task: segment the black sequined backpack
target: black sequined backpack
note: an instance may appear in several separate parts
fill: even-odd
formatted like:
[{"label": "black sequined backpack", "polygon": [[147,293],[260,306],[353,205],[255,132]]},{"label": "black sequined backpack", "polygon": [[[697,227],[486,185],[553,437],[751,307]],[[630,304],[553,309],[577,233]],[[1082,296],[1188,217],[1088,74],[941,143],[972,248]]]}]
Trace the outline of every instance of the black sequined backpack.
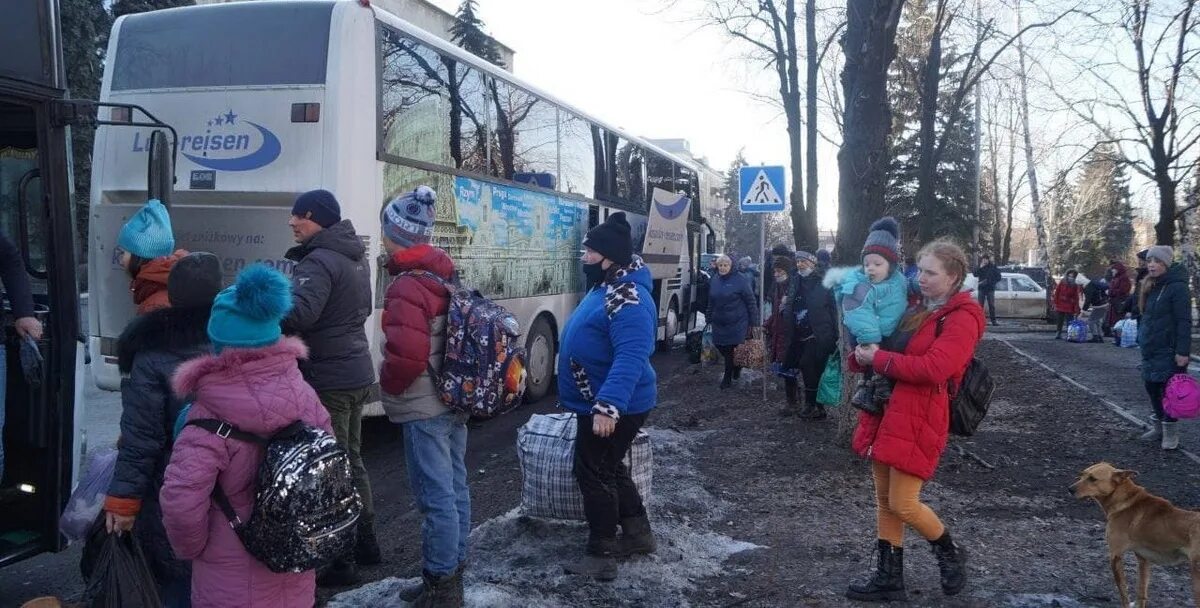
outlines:
[{"label": "black sequined backpack", "polygon": [[187,423],[226,438],[265,446],[265,457],[258,471],[256,496],[252,513],[246,522],[239,518],[219,484],[214,487],[213,498],[228,520],[248,552],[274,572],[301,572],[323,566],[352,552],[356,541],[356,525],[363,506],[353,483],[348,455],[330,433],[297,421],[267,438],[244,432],[229,424],[215,419],[196,419]]}]

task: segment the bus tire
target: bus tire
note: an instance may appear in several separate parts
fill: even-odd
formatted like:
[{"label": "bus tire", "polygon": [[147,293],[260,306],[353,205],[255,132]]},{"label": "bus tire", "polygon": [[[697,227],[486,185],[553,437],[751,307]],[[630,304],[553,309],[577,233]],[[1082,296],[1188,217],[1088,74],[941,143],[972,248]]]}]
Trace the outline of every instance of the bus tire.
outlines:
[{"label": "bus tire", "polygon": [[526,345],[527,384],[524,398],[526,403],[534,403],[544,398],[549,392],[554,380],[556,345],[555,337],[550,324],[544,316],[539,316],[533,323],[528,335]]},{"label": "bus tire", "polygon": [[677,300],[673,297],[668,308],[664,330],[664,336],[663,340],[659,342],[658,347],[659,351],[669,351],[673,344],[675,336],[679,334],[679,309]]}]

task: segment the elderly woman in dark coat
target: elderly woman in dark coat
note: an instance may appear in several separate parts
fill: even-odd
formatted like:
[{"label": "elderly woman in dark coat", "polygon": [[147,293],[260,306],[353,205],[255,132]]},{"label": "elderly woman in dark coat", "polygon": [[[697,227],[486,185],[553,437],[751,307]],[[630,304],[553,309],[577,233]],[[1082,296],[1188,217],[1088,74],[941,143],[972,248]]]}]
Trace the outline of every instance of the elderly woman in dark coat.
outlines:
[{"label": "elderly woman in dark coat", "polygon": [[1162,450],[1172,450],[1178,448],[1179,432],[1177,420],[1165,414],[1163,400],[1167,382],[1174,374],[1186,372],[1190,359],[1191,337],[1191,300],[1186,269],[1181,263],[1174,262],[1174,254],[1171,247],[1161,245],[1150,248],[1147,255],[1148,274],[1139,288],[1139,309],[1143,312],[1138,329],[1138,342],[1142,357],[1142,374],[1154,413],[1152,429],[1141,437],[1147,441],[1161,441]]},{"label": "elderly woman in dark coat", "polygon": [[706,319],[713,327],[713,342],[725,360],[724,373],[720,388],[727,389],[740,375],[740,368],[735,365],[733,353],[735,348],[750,337],[752,329],[759,325],[759,317],[755,297],[749,280],[745,274],[734,271],[731,258],[723,254],[716,259],[717,275],[711,281]]},{"label": "elderly woman in dark coat", "polygon": [[177,367],[186,360],[205,354],[209,349],[207,329],[212,303],[221,286],[221,273],[218,259],[210,253],[195,253],[181,258],[173,267],[167,279],[167,292],[170,305],[134,319],[118,340],[118,362],[121,373],[122,410],[117,462],[104,506],[108,531],[116,533],[132,532],[147,555],[165,606],[173,608],[190,606],[190,565],[175,558],[163,528],[159,494],[173,445],[173,428],[186,401],[172,394],[171,381]]}]

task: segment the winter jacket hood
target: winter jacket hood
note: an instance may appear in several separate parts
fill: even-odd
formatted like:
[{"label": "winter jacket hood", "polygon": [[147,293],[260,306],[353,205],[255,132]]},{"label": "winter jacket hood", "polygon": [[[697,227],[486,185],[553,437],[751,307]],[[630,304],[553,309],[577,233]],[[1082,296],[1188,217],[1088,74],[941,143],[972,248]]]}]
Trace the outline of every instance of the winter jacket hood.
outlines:
[{"label": "winter jacket hood", "polygon": [[388,271],[395,277],[386,291],[382,325],[384,337],[382,367],[380,371],[380,383],[383,390],[383,407],[390,420],[398,424],[435,417],[450,411],[441,400],[428,373],[429,368],[440,369],[445,352],[446,315],[449,307],[450,294],[443,282],[453,282],[455,271],[454,263],[444,251],[426,244],[420,244],[394,253],[388,261]]},{"label": "winter jacket hood", "polygon": [[[949,383],[958,386],[985,328],[984,312],[969,292],[958,292],[942,307],[932,312],[914,332],[902,354],[879,350],[873,362],[874,371],[895,381],[893,394],[882,416],[860,412],[858,425],[853,436],[853,447],[858,454],[926,480],[933,476],[947,441],[949,428]],[[861,370],[852,356],[851,369]],[[936,328],[943,318],[941,332]],[[907,314],[917,313],[915,308]]]},{"label": "winter jacket hood", "polygon": [[122,333],[117,343],[118,357],[118,368],[121,374],[129,374],[133,367],[135,357],[141,352],[161,350],[190,353],[197,352],[203,347],[207,347],[209,341],[206,330],[211,311],[211,307],[189,307],[187,308],[163,308],[133,319]]},{"label": "winter jacket hood", "polygon": [[1138,342],[1142,356],[1142,375],[1145,382],[1165,382],[1178,371],[1173,357],[1190,355],[1191,345],[1191,306],[1186,269],[1182,263],[1173,263],[1164,275],[1155,281],[1145,297],[1145,304],[1138,327]]},{"label": "winter jacket hood", "polygon": [[883,282],[873,284],[860,267],[846,273],[836,269],[828,272],[823,282],[828,287],[831,283],[838,285],[835,294],[842,307],[843,322],[853,335],[859,344],[877,344],[894,332],[908,305],[908,279],[895,268]]},{"label": "winter jacket hood", "polygon": [[318,391],[361,389],[375,384],[375,372],[365,325],[374,308],[369,267],[365,257],[365,247],[349,220],[344,220],[317,233],[307,242],[289,250],[286,257],[297,262],[292,275],[294,308],[282,325],[285,332],[300,336],[312,351],[309,359],[301,363],[301,369],[307,381]]},{"label": "winter jacket hood", "polygon": [[[192,560],[192,605],[223,608],[311,607],[315,600],[315,572],[274,573],[247,552],[231,526],[210,498],[214,485],[219,484],[239,517],[246,520],[252,511],[258,470],[264,455],[262,446],[222,437],[194,426],[185,426],[175,443],[160,496],[165,530],[178,557]],[[177,393],[195,395],[187,420],[210,418],[226,421],[242,430],[267,437],[298,420],[332,433],[329,416],[313,389],[304,381],[296,361],[307,355],[307,347],[296,338],[284,338],[272,346],[256,349],[226,348],[220,355],[202,357],[180,366],[173,383]]]},{"label": "winter jacket hood", "polygon": [[137,276],[131,281],[131,290],[134,302],[137,307],[137,314],[143,315],[156,310],[170,306],[167,290],[168,277],[172,268],[179,260],[188,255],[187,250],[179,249],[171,255],[153,259],[145,263],[138,272]]},{"label": "winter jacket hood", "polygon": [[559,397],[564,408],[587,415],[597,406],[603,411],[624,414],[644,413],[656,406],[656,374],[649,361],[655,347],[657,324],[657,311],[651,295],[652,278],[648,268],[637,255],[629,266],[611,269],[606,280],[589,291],[565,324],[557,368]]}]

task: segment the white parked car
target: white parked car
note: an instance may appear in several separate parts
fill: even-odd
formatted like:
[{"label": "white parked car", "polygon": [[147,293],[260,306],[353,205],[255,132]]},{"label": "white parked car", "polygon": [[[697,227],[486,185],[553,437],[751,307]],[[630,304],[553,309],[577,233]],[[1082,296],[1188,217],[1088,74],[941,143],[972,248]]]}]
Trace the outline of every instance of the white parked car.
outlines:
[{"label": "white parked car", "polygon": [[1047,313],[1047,291],[1026,274],[1003,272],[995,292],[996,312],[999,317],[1031,318],[1040,319],[1045,318]]}]

